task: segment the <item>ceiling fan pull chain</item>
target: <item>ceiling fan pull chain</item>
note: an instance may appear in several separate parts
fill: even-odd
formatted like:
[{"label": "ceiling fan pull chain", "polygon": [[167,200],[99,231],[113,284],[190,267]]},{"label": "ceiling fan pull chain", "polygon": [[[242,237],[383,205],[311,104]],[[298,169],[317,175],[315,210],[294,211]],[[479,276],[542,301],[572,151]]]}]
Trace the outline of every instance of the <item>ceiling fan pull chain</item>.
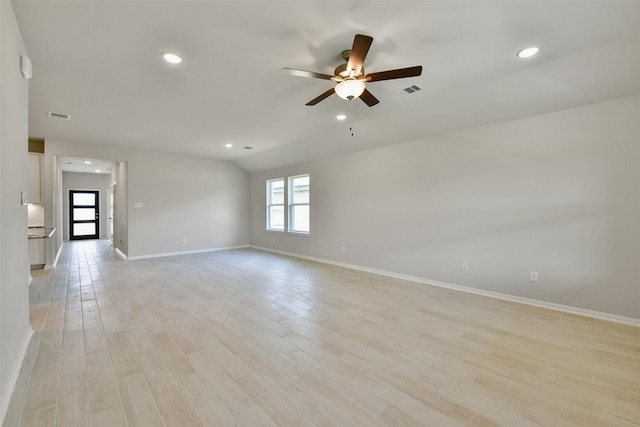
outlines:
[{"label": "ceiling fan pull chain", "polygon": [[354,102],[350,102],[349,109],[349,122],[350,122],[349,126],[349,130],[353,138],[354,134],[352,127],[353,126],[354,108],[355,103]]}]

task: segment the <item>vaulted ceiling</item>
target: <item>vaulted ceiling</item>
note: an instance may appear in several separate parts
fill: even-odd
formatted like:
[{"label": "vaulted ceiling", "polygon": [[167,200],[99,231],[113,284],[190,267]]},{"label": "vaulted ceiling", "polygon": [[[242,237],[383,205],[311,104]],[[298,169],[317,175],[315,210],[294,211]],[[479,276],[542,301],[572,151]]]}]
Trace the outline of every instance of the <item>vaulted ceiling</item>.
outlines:
[{"label": "vaulted ceiling", "polygon": [[[594,1],[455,1],[449,2],[409,1],[49,1],[13,0],[13,7],[34,69],[30,87],[30,136],[126,146],[229,160],[251,172],[518,118],[640,93],[640,2]],[[365,65],[367,73],[422,64],[421,77],[370,83],[368,87],[381,103],[369,109],[361,100],[345,101],[334,95],[312,108],[304,104],[331,87],[330,81],[281,75],[281,68],[290,67],[330,74],[342,61],[340,52],[350,48],[356,32],[374,37]],[[518,48],[534,44],[542,47],[540,54],[525,61],[514,56]],[[161,60],[161,51],[177,51],[185,60],[176,67]],[[72,115],[69,121],[47,117],[48,111]],[[409,95],[403,89],[414,84],[422,89]],[[335,118],[340,112],[348,116],[342,123]]]}]

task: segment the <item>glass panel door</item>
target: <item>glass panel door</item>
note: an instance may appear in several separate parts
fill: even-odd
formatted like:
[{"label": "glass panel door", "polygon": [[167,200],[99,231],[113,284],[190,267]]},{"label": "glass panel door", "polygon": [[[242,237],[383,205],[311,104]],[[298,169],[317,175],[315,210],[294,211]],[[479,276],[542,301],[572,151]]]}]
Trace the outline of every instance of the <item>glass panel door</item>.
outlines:
[{"label": "glass panel door", "polygon": [[70,227],[70,240],[87,239],[99,239],[99,191],[77,190],[69,190],[69,197]]}]

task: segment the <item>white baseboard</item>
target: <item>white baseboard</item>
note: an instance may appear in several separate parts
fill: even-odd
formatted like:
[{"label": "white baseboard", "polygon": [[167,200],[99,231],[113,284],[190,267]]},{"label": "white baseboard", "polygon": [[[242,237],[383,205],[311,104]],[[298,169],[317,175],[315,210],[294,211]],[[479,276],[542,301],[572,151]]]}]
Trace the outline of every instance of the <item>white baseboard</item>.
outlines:
[{"label": "white baseboard", "polygon": [[184,255],[201,253],[210,252],[228,250],[248,248],[251,246],[247,245],[238,245],[240,246],[223,247],[217,248],[213,248],[198,250],[186,251],[166,253],[152,254],[148,255],[134,256],[129,256],[127,260],[136,260],[162,257]]},{"label": "white baseboard", "polygon": [[507,301],[515,302],[529,305],[577,315],[640,327],[640,319],[633,318],[570,306],[543,301],[496,292],[427,279],[419,277],[406,275],[357,265],[339,262],[327,259],[319,258],[263,247],[250,245],[255,249],[300,258],[317,262],[323,263],[400,279],[422,284],[430,285]]},{"label": "white baseboard", "polygon": [[19,375],[25,355],[31,339],[34,333],[33,329],[29,327],[24,337],[19,349],[18,356],[6,382],[3,386],[2,393],[0,397],[0,426],[3,423],[8,409],[9,403]]}]

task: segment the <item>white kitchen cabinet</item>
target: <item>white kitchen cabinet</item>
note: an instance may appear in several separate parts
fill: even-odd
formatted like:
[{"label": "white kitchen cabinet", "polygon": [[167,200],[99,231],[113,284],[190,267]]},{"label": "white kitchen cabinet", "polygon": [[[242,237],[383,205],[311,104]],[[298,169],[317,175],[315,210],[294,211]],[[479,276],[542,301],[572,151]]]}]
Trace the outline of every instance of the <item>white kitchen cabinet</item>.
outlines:
[{"label": "white kitchen cabinet", "polygon": [[41,188],[42,176],[43,156],[36,154],[28,154],[28,199],[29,203],[39,204],[43,203],[42,193]]},{"label": "white kitchen cabinet", "polygon": [[45,264],[45,239],[29,239],[29,245],[28,243],[30,266],[39,268]]}]

